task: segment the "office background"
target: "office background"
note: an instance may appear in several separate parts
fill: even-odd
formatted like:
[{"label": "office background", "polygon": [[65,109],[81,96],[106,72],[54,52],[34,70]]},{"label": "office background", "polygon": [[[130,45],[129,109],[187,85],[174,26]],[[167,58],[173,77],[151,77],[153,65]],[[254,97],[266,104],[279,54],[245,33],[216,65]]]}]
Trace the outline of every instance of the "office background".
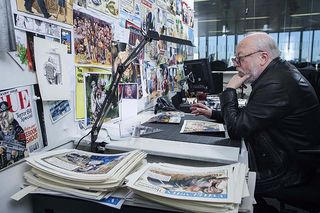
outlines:
[{"label": "office background", "polygon": [[271,35],[278,43],[281,53],[281,57],[287,60],[295,62],[310,62],[316,64],[320,63],[320,1],[312,0],[271,0],[267,1],[261,0],[195,0],[194,6],[195,10],[195,35],[198,31],[198,36],[195,36],[195,43],[197,46],[194,52],[198,58],[208,57],[214,60],[223,60],[230,66],[230,58],[234,55],[236,44],[243,38],[245,33],[252,31],[262,31]]}]

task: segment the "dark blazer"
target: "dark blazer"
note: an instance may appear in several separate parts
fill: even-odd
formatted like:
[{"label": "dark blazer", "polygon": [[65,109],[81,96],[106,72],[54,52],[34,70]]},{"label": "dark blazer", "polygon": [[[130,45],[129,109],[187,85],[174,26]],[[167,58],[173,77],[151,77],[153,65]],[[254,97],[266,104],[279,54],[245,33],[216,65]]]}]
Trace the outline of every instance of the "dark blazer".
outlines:
[{"label": "dark blazer", "polygon": [[256,170],[257,174],[257,182],[256,193],[263,193],[268,191],[277,190],[282,187],[298,184],[304,181],[306,176],[306,166],[299,161],[297,150],[320,144],[320,110],[319,101],[315,92],[310,84],[293,65],[279,58],[275,58],[268,66],[255,82],[252,83],[252,91],[249,97],[247,105],[240,110],[238,107],[236,90],[230,88],[225,90],[220,96],[222,114],[228,133],[231,138],[244,138],[248,146],[250,162],[250,169]]}]

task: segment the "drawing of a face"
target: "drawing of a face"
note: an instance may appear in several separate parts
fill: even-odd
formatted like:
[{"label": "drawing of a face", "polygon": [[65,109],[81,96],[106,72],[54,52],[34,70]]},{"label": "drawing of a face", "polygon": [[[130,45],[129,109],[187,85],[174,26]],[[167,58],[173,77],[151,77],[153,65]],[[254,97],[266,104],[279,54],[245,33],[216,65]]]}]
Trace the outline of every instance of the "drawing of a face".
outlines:
[{"label": "drawing of a face", "polygon": [[2,131],[4,135],[8,135],[12,130],[12,125],[11,125],[14,119],[14,118],[13,114],[9,111],[4,111],[0,113],[0,125],[1,131]]}]

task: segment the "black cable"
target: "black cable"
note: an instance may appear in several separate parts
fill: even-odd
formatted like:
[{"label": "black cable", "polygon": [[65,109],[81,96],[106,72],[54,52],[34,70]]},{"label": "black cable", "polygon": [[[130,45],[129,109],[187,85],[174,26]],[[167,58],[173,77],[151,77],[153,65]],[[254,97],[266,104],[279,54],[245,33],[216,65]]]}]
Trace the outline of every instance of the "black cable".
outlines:
[{"label": "black cable", "polygon": [[87,134],[80,139],[75,147],[75,149],[77,149],[81,141],[90,134],[91,134],[92,130],[92,128]]}]

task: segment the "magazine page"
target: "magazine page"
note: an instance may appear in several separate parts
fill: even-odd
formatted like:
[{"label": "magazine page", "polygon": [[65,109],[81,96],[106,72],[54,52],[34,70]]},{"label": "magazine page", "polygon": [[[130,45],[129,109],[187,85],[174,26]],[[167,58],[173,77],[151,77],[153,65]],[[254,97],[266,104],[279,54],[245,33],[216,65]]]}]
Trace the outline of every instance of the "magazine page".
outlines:
[{"label": "magazine page", "polygon": [[213,167],[207,168],[197,168],[195,167],[191,170],[165,167],[157,164],[149,164],[129,178],[127,185],[131,188],[144,192],[164,197],[179,199],[199,201],[233,203],[234,178],[232,171],[233,166],[218,168]]},{"label": "magazine page", "polygon": [[110,177],[110,173],[119,168],[123,166],[123,159],[132,157],[137,151],[127,152],[127,153],[107,155],[108,154],[99,154],[88,152],[72,149],[63,149],[61,150],[51,151],[41,155],[33,156],[27,159],[29,163],[38,166],[42,166],[41,169],[53,171],[57,174],[64,176],[65,175],[74,176],[75,179],[96,180],[101,180],[102,181],[106,178]]},{"label": "magazine page", "polygon": [[41,132],[36,120],[37,114],[34,103],[32,103],[32,93],[31,86],[27,86],[23,87],[19,87],[6,90],[0,91],[0,169],[12,164],[17,161],[27,156],[31,153],[44,147],[41,141]]},{"label": "magazine page", "polygon": [[194,120],[184,120],[183,126],[182,127],[180,133],[188,133],[205,132],[224,132],[225,130],[223,124],[208,121]]}]

